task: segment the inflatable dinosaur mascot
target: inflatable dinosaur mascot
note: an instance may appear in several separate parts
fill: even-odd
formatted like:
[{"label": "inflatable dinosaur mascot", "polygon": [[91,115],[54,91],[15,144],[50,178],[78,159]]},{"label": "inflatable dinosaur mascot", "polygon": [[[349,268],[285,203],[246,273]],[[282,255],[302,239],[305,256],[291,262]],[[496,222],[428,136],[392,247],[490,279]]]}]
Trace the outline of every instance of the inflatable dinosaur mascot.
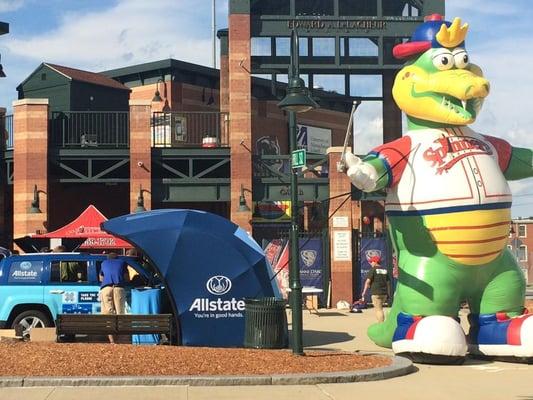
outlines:
[{"label": "inflatable dinosaur mascot", "polygon": [[[490,88],[479,67],[471,63],[464,44],[468,26],[457,18],[451,23],[436,15],[431,15],[416,29],[410,41],[394,46],[393,55],[407,62],[394,79],[393,96],[400,109],[407,114],[408,132],[401,138],[375,148],[362,159],[350,154],[346,156],[347,175],[355,186],[364,191],[369,192],[385,188],[387,192],[385,207],[392,241],[398,256],[399,278],[393,305],[385,322],[370,326],[367,333],[376,344],[392,348],[396,354],[403,354],[418,362],[439,363],[462,363],[467,353],[529,362],[533,361],[533,317],[524,313],[525,281],[515,259],[507,248],[511,219],[512,196],[507,181],[533,176],[533,151],[514,147],[504,140],[473,131],[467,125],[473,123]],[[470,330],[466,338],[457,318],[460,306],[466,300],[470,308]]]}]

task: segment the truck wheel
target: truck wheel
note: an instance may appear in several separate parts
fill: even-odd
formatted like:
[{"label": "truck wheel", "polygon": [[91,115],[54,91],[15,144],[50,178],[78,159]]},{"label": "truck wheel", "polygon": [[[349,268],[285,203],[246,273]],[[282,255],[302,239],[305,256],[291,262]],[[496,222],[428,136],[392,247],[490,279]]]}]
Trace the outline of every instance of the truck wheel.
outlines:
[{"label": "truck wheel", "polygon": [[27,339],[29,337],[31,329],[36,327],[39,328],[50,327],[51,323],[50,319],[47,315],[40,311],[36,310],[28,310],[19,314],[15,317],[11,326],[14,330],[18,324],[22,327],[22,336]]}]

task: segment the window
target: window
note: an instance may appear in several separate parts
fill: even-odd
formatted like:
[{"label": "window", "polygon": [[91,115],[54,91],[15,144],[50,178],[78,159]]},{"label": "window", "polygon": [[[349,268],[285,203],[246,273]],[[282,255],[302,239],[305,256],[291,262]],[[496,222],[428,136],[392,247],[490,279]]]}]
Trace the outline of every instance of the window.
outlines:
[{"label": "window", "polygon": [[271,37],[251,37],[251,56],[271,56],[272,51],[271,44]]},{"label": "window", "polygon": [[377,0],[360,0],[356,1],[352,0],[339,0],[339,15],[344,16],[377,16]]},{"label": "window", "polygon": [[350,75],[350,96],[358,96],[381,97],[382,95],[382,77],[379,75]]},{"label": "window", "polygon": [[345,75],[326,74],[322,75],[323,74],[315,74],[314,77],[314,88],[319,88],[325,91],[332,92],[340,94],[345,94]]},{"label": "window", "polygon": [[520,246],[518,249],[518,260],[521,261],[527,261],[527,246],[525,245],[520,245]]},{"label": "window", "polygon": [[368,38],[354,38],[350,37],[348,38],[341,38],[340,45],[340,56],[342,57],[346,56],[365,57],[377,57],[379,48],[376,43],[372,39]]},{"label": "window", "polygon": [[276,37],[275,40],[275,55],[278,56],[290,56],[290,45],[291,47],[290,38],[288,37]]},{"label": "window", "polygon": [[137,271],[136,267],[128,263],[127,266],[128,275],[129,283],[134,287],[141,287],[146,286],[149,284],[148,280]]},{"label": "window", "polygon": [[312,38],[312,45],[313,47],[312,52],[312,56],[322,57],[324,56],[335,57],[335,38]]},{"label": "window", "polygon": [[84,283],[88,282],[87,276],[88,264],[86,261],[67,260],[60,261],[53,261],[51,265],[51,271],[50,282],[61,283]]},{"label": "window", "polygon": [[521,224],[522,225],[518,225],[518,237],[527,237],[527,225]]},{"label": "window", "polygon": [[354,127],[354,132],[352,135],[356,142],[354,147],[357,151],[358,154],[365,154],[376,146],[383,144],[383,106],[381,101],[366,101],[359,106],[358,113],[357,122]]},{"label": "window", "polygon": [[403,0],[382,0],[382,10],[384,16],[418,16],[420,13],[420,9],[416,6],[409,4],[414,2]]},{"label": "window", "polygon": [[267,0],[269,1],[261,0],[251,0],[250,6],[252,15],[286,15],[290,14],[290,2],[286,0]]},{"label": "window", "polygon": [[333,1],[313,0],[295,0],[295,9],[296,15],[334,15],[334,6]]}]

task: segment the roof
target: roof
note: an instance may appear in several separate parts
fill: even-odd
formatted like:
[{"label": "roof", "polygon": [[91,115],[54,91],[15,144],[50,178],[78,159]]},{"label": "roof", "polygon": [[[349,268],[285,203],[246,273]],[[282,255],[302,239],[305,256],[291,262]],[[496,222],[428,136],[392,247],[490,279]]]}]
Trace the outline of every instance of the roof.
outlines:
[{"label": "roof", "polygon": [[57,64],[43,63],[45,65],[59,73],[74,81],[77,81],[89,83],[96,85],[105,86],[129,91],[130,89],[121,83],[102,74],[72,68],[58,65]]},{"label": "roof", "polygon": [[140,64],[101,72],[101,74],[114,78],[118,78],[130,75],[142,74],[147,72],[158,71],[169,69],[188,71],[218,79],[219,77],[219,70],[217,69],[169,58],[162,60]]},{"label": "roof", "polygon": [[90,84],[130,91],[130,89],[121,83],[102,74],[72,68],[49,63],[42,63],[21,83],[15,88],[20,91],[23,85],[43,66],[47,67],[62,75],[68,79],[74,81],[90,83]]},{"label": "roof", "polygon": [[87,238],[79,248],[128,248],[132,247],[129,243],[110,234],[104,231],[100,228],[100,224],[108,220],[94,205],[89,205],[87,209],[80,214],[77,218],[66,225],[52,232],[40,235],[34,235],[31,237],[44,238]]},{"label": "roof", "polygon": [[531,217],[521,217],[513,219],[512,218],[512,223],[521,224],[529,223],[533,223],[533,218]]}]

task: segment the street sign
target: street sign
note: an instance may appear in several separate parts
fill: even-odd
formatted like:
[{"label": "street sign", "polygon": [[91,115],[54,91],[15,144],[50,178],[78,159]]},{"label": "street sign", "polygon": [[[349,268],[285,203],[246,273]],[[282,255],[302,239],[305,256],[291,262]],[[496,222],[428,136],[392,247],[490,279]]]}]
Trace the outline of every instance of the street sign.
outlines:
[{"label": "street sign", "polygon": [[292,152],[292,163],[291,161],[292,168],[301,168],[305,166],[306,164],[306,150],[304,149],[299,149]]}]

